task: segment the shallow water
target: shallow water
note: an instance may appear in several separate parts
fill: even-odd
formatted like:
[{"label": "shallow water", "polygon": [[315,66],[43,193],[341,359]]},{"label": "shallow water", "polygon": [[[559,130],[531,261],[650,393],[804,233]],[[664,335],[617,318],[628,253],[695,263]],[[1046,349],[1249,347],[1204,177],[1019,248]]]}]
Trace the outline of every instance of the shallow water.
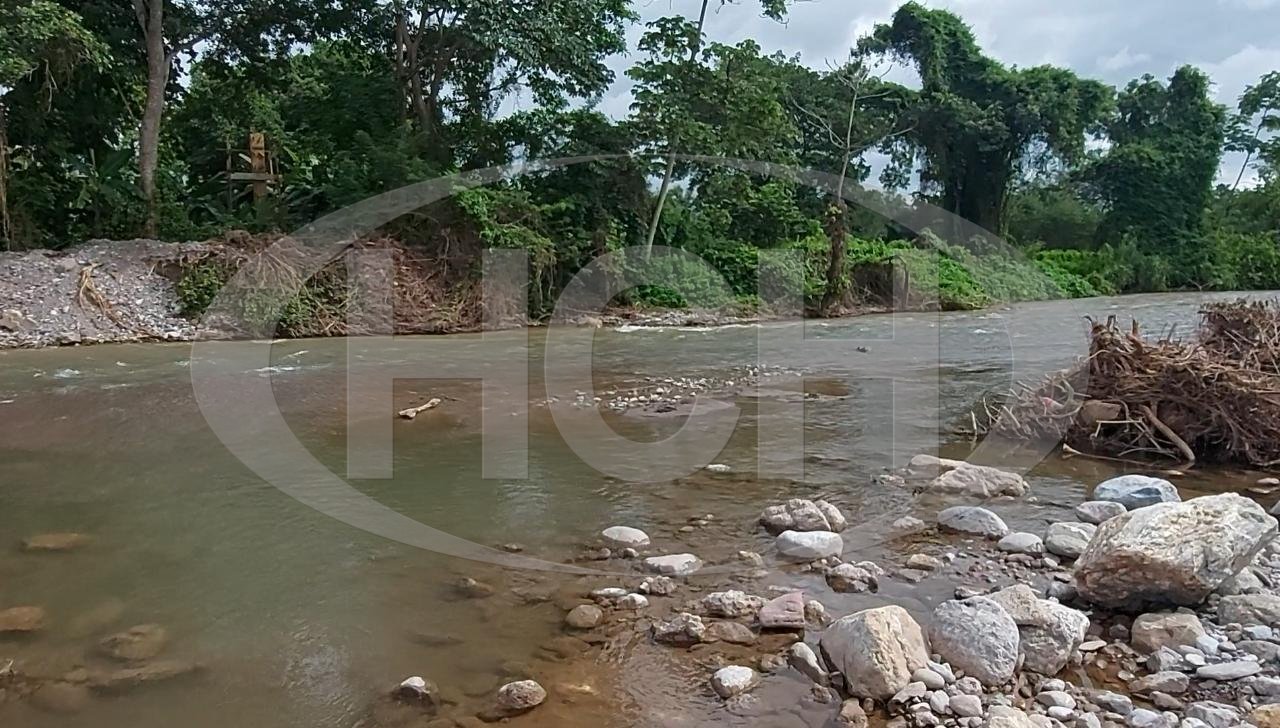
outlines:
[{"label": "shallow water", "polygon": [[[82,715],[45,714],[23,701],[0,704],[0,725],[148,728],[155,726],[376,726],[371,705],[408,674],[434,679],[462,715],[473,714],[507,675],[527,671],[553,692],[548,704],[514,722],[532,725],[738,724],[706,690],[703,660],[656,648],[617,625],[608,643],[572,660],[550,658],[544,647],[561,633],[562,607],[584,588],[639,582],[634,563],[581,560],[601,528],[624,523],[649,532],[655,553],[695,552],[711,565],[733,564],[740,548],[768,554],[771,540],[753,523],[763,507],[788,496],[828,497],[851,517],[845,548],[850,559],[894,559],[905,546],[886,542],[887,524],[906,513],[929,519],[939,506],[870,482],[871,476],[921,450],[966,456],[974,444],[947,435],[984,393],[1069,364],[1085,350],[1086,316],[1136,316],[1147,330],[1193,329],[1198,302],[1215,297],[1171,294],[1030,304],[985,312],[862,317],[800,325],[596,332],[594,355],[596,388],[625,388],[651,377],[723,375],[756,361],[802,373],[763,377],[759,387],[736,387],[718,398],[740,415],[730,442],[702,460],[730,465],[732,472],[624,480],[599,473],[566,442],[558,426],[597,427],[568,401],[546,404],[541,363],[559,345],[541,332],[502,332],[495,341],[515,352],[527,340],[532,352],[528,477],[487,479],[482,475],[481,422],[521,408],[507,398],[482,404],[477,381],[398,381],[396,409],[440,395],[446,402],[412,422],[395,421],[394,478],[352,480],[359,491],[413,519],[485,547],[518,542],[525,556],[613,573],[594,577],[514,569],[439,555],[371,535],[302,504],[271,485],[232,455],[205,422],[192,394],[190,345],[135,345],[0,353],[0,608],[40,604],[50,613],[47,629],[26,639],[0,639],[0,666],[12,657],[27,674],[58,677],[79,666],[108,666],[95,647],[100,638],[136,624],[163,623],[171,637],[164,658],[194,660],[207,668],[198,676],[94,700]],[[342,475],[346,454],[346,343],[340,339],[276,343],[273,368],[251,374],[268,379],[291,429],[316,458]],[[1086,487],[1117,471],[1105,464],[1052,456],[1032,470],[1033,499],[994,507],[1014,527],[1037,531],[1083,498]],[[775,569],[747,590],[763,594],[771,584],[807,589],[835,614],[892,600],[921,612],[949,594],[953,584],[885,582],[877,595],[833,595],[815,575]],[[662,439],[685,423],[680,416],[630,413],[607,418],[613,429],[638,442]],[[67,554],[25,554],[16,549],[21,538],[49,531],[80,531],[94,537],[89,547]],[[1243,487],[1261,474],[1212,472],[1178,480],[1191,493]],[[730,584],[743,588],[740,572],[696,576],[672,603]],[[613,451],[614,461],[640,472],[658,467],[651,454],[637,446]],[[790,725],[822,725],[835,710],[802,703],[786,716]],[[489,599],[461,599],[453,585],[464,574],[496,587]],[[772,679],[761,694],[793,705],[805,686]],[[778,447],[767,433],[802,431],[803,447]],[[979,446],[976,459],[1008,464],[1008,454]],[[761,649],[715,646],[718,655],[759,655]],[[679,528],[707,513],[716,519],[688,533]],[[692,420],[695,429],[718,416],[715,412]],[[653,613],[661,615],[669,600],[654,599]],[[449,337],[466,348],[480,337]]]}]

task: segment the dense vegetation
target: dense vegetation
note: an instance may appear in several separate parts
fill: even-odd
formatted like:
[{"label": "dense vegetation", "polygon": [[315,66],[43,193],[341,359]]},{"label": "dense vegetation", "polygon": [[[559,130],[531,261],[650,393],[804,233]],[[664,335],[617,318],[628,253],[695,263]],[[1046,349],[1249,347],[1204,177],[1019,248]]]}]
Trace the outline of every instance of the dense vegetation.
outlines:
[{"label": "dense vegetation", "polygon": [[[7,0],[0,9],[0,240],[10,248],[63,247],[88,238],[150,236],[176,240],[217,237],[231,230],[286,231],[372,195],[456,171],[580,155],[608,155],[596,162],[529,174],[462,193],[382,229],[455,281],[474,275],[481,246],[525,248],[533,269],[532,306],[541,314],[573,274],[602,251],[667,245],[696,253],[717,267],[740,305],[757,303],[756,268],[762,249],[800,250],[809,306],[825,313],[885,292],[885,270],[906,271],[915,303],[967,308],[1001,300],[1188,288],[1280,288],[1280,71],[1265,75],[1230,109],[1213,102],[1210,78],[1188,66],[1164,80],[1143,76],[1119,90],[1058,67],[1012,68],[985,54],[960,17],[909,2],[855,45],[842,65],[821,70],[748,41],[730,45],[705,36],[707,12],[758,13],[784,20],[786,0],[701,0],[694,17],[672,16],[648,24],[637,47],[627,49],[626,30],[636,19],[628,0],[131,0]],[[943,218],[924,236],[843,198],[872,175],[867,152],[887,154],[877,198],[910,211],[926,202],[1010,241],[1016,254],[973,239],[973,228]],[[264,133],[278,179],[257,201],[232,174],[248,170],[243,156],[250,132]],[[608,118],[593,106],[615,80],[606,60],[629,50],[635,99],[626,118]],[[826,174],[819,186],[706,161],[707,156],[767,162]],[[1225,151],[1242,152],[1257,184],[1214,184]],[[688,296],[657,286],[635,292],[639,302],[682,306]],[[183,284],[195,309],[208,295],[208,269]],[[914,70],[918,82],[904,85],[885,80],[891,64]],[[700,273],[684,268],[670,271],[696,290]],[[680,265],[639,258],[634,265]]]}]

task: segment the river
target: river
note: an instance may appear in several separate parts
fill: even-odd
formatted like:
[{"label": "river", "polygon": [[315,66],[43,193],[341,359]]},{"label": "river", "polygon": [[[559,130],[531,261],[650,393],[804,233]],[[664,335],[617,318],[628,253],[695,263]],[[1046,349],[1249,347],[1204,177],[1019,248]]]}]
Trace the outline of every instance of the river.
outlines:
[{"label": "river", "polygon": [[[0,701],[0,725],[34,727],[90,724],[103,728],[390,725],[396,720],[372,709],[378,698],[410,674],[434,679],[460,715],[474,712],[506,678],[527,673],[549,687],[551,700],[516,724],[557,726],[715,724],[730,720],[705,686],[705,668],[617,627],[584,654],[561,658],[564,609],[582,589],[639,582],[633,562],[583,560],[603,527],[621,524],[645,529],[654,540],[653,553],[694,552],[710,564],[731,564],[740,548],[768,555],[772,540],[754,522],[763,507],[793,496],[825,496],[851,516],[845,551],[860,558],[893,559],[901,549],[885,537],[888,522],[908,513],[930,521],[938,506],[872,481],[872,476],[921,450],[965,457],[974,445],[949,433],[984,393],[1068,364],[1086,350],[1087,316],[1136,316],[1147,330],[1193,330],[1199,302],[1224,295],[1163,294],[1016,305],[982,312],[877,316],[806,323],[802,347],[788,324],[713,329],[599,330],[594,339],[596,388],[622,390],[651,378],[731,376],[763,355],[773,368],[758,386],[732,387],[714,399],[737,408],[737,425],[727,445],[707,458],[732,470],[647,479],[611,477],[585,463],[557,425],[597,426],[567,400],[547,405],[541,365],[550,347],[544,330],[501,332],[488,343],[531,348],[528,477],[482,478],[481,420],[521,409],[504,399],[483,408],[475,381],[399,381],[396,407],[442,397],[439,408],[394,424],[394,478],[353,480],[360,492],[422,523],[487,548],[518,542],[523,556],[613,573],[599,577],[509,568],[434,553],[372,535],[311,508],[266,482],[230,452],[205,421],[192,393],[190,344],[113,345],[0,353],[0,608],[35,604],[48,610],[48,626],[37,635],[0,641],[0,667],[11,658],[27,673],[52,677],[107,664],[96,646],[103,637],[137,624],[163,624],[169,635],[165,658],[196,661],[206,669],[197,676],[93,700],[79,716],[43,712],[25,701]],[[345,455],[346,343],[334,339],[279,342],[271,349],[274,366],[251,374],[268,379],[287,423],[315,458],[341,473]],[[1053,455],[1030,471],[1034,498],[999,510],[1012,526],[1038,532],[1081,500],[1087,488],[1116,471],[1107,464]],[[776,569],[748,591],[783,585],[809,589],[835,615],[892,600],[921,613],[955,587],[939,581],[885,583],[877,595],[834,595],[814,574]],[[612,428],[639,442],[665,437],[684,421],[678,412],[610,414]],[[64,530],[89,534],[93,542],[72,553],[28,554],[16,547],[27,536]],[[1178,486],[1192,492],[1244,487],[1260,474],[1216,472],[1181,478]],[[803,447],[761,449],[760,429],[778,425],[801,426]],[[623,447],[611,456],[632,472],[658,468],[649,449]],[[730,570],[693,578],[692,595],[746,579]],[[796,725],[823,725],[832,711],[800,703],[789,715]],[[496,589],[489,599],[466,599],[454,585],[468,575]],[[795,704],[802,684],[767,688]],[[682,530],[707,513],[714,520]]]}]

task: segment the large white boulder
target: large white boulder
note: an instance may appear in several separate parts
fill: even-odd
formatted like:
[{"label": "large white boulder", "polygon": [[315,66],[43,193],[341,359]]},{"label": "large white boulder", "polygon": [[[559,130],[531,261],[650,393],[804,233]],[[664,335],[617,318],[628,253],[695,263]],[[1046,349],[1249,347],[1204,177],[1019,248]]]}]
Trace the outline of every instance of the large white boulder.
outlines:
[{"label": "large white boulder", "polygon": [[1101,523],[1087,549],[1075,563],[1075,583],[1080,596],[1106,607],[1136,607],[1146,604],[1197,604],[1250,563],[1263,546],[1276,536],[1278,522],[1253,501],[1235,494],[1221,494],[1180,502],[1160,503],[1134,510]]},{"label": "large white boulder", "polygon": [[780,554],[790,559],[802,561],[812,561],[840,555],[843,551],[843,540],[839,534],[825,531],[785,531],[776,537],[776,546]]},{"label": "large white boulder", "polygon": [[1030,586],[1016,584],[986,597],[1003,607],[1017,625],[1020,637],[1019,649],[1024,659],[1024,667],[1044,675],[1054,675],[1062,670],[1084,640],[1090,619],[1084,613],[1048,599],[1041,599]]},{"label": "large white boulder", "polygon": [[1163,502],[1179,502],[1181,498],[1175,486],[1167,480],[1145,475],[1131,474],[1109,479],[1095,487],[1092,500],[1116,502],[1132,510]]},{"label": "large white boulder", "polygon": [[828,666],[843,676],[847,691],[857,697],[887,700],[911,682],[911,675],[917,670],[928,666],[929,652],[920,627],[906,610],[895,605],[855,612],[835,622],[822,634],[820,649]]},{"label": "large white boulder", "polygon": [[941,603],[934,611],[929,628],[929,639],[932,650],[953,667],[961,670],[988,686],[1002,685],[1011,679],[1018,662],[1020,639],[1018,626],[1010,615],[999,603],[984,597],[974,597],[963,601],[949,600]]}]

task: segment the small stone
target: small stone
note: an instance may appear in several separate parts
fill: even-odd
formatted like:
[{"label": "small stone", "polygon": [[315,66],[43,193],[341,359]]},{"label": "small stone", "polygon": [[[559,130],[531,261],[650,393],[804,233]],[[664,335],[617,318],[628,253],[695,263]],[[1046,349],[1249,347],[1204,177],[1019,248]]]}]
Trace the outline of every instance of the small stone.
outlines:
[{"label": "small stone", "polygon": [[414,676],[406,679],[398,685],[394,694],[396,698],[405,701],[419,703],[425,703],[433,705],[439,705],[439,690],[436,685],[419,676]]},{"label": "small stone", "polygon": [[1142,708],[1136,708],[1127,716],[1127,724],[1133,728],[1168,728],[1168,725],[1163,715],[1157,712]]},{"label": "small stone", "polygon": [[783,532],[777,536],[775,544],[780,554],[792,560],[811,561],[840,556],[843,551],[843,541],[839,534],[828,531],[792,531]]},{"label": "small stone", "polygon": [[500,711],[508,715],[515,715],[529,711],[543,703],[547,696],[545,689],[539,684],[532,680],[523,680],[503,685],[499,690],[497,696],[497,705]]},{"label": "small stone", "polygon": [[602,537],[611,545],[619,547],[644,548],[650,545],[650,538],[644,531],[626,526],[615,526],[605,529],[602,533]]},{"label": "small stone", "polygon": [[762,628],[790,630],[805,629],[806,607],[803,592],[793,592],[768,601],[757,612],[756,618]]},{"label": "small stone", "polygon": [[912,682],[922,682],[929,690],[940,690],[944,688],[946,683],[942,676],[930,669],[926,668],[921,668],[912,673],[911,678]]},{"label": "small stone", "polygon": [[878,590],[878,580],[876,576],[865,569],[853,564],[842,563],[827,572],[825,577],[828,584],[834,591],[842,593],[860,593]]},{"label": "small stone", "polygon": [[704,641],[706,637],[706,628],[700,617],[687,613],[681,613],[669,620],[656,622],[652,626],[653,637],[656,642],[680,646],[690,646]]},{"label": "small stone", "polygon": [[674,593],[677,589],[677,582],[669,577],[663,576],[656,577],[646,577],[640,585],[638,591],[642,593],[660,596],[668,596]]},{"label": "small stone", "polygon": [[1261,728],[1280,728],[1280,704],[1267,704],[1255,708],[1250,714],[1249,719],[1251,723]]},{"label": "small stone", "polygon": [[565,621],[566,625],[573,629],[584,630],[595,628],[602,622],[604,615],[602,610],[594,605],[580,605],[573,608],[566,616]]},{"label": "small stone", "polygon": [[1132,701],[1128,696],[1109,691],[1100,690],[1092,692],[1089,696],[1093,703],[1107,711],[1123,716],[1127,716],[1133,709]]},{"label": "small stone", "polygon": [[996,546],[999,550],[1009,553],[1036,555],[1044,554],[1045,544],[1038,535],[1025,532],[1014,532],[1000,539]]},{"label": "small stone", "polygon": [[1167,671],[1154,673],[1140,678],[1129,684],[1130,690],[1137,693],[1148,693],[1156,691],[1174,694],[1180,694],[1186,692],[1190,683],[1189,677],[1181,672]]},{"label": "small stone", "polygon": [[636,593],[630,593],[618,600],[617,605],[617,609],[635,611],[647,608],[649,605],[648,599],[643,595]]},{"label": "small stone", "polygon": [[1198,701],[1187,706],[1186,713],[1187,717],[1202,721],[1212,728],[1229,728],[1240,723],[1240,717],[1237,709],[1233,706],[1213,701]]},{"label": "small stone", "polygon": [[688,576],[702,568],[703,562],[697,557],[688,553],[663,556],[655,556],[644,559],[643,564],[646,570],[663,575],[678,577]]},{"label": "small stone", "polygon": [[1072,709],[1076,708],[1076,701],[1071,695],[1061,690],[1048,690],[1038,694],[1036,698],[1037,702],[1046,706],[1060,706]]},{"label": "small stone", "polygon": [[1087,501],[1075,507],[1075,515],[1083,522],[1093,524],[1099,524],[1113,517],[1121,515],[1127,511],[1124,505],[1110,501]]},{"label": "small stone", "polygon": [[707,627],[706,636],[708,641],[717,640],[731,644],[744,645],[754,644],[758,638],[752,630],[744,624],[733,621],[718,621]]},{"label": "small stone", "polygon": [[1152,693],[1150,697],[1153,704],[1162,710],[1180,710],[1184,707],[1182,701],[1169,694],[1157,691]]},{"label": "small stone", "polygon": [[[843,728],[867,728],[868,724],[868,718],[865,711],[857,700],[851,699],[843,702],[837,718],[837,724]],[[1260,728],[1271,728],[1268,726],[1260,726]]]},{"label": "small stone", "polygon": [[996,514],[985,508],[974,506],[955,506],[939,512],[937,519],[939,526],[948,530],[996,539],[1002,538],[1009,533],[1008,527]]},{"label": "small stone", "polygon": [[709,616],[733,619],[754,616],[765,604],[765,600],[757,596],[748,595],[741,591],[730,590],[708,594],[701,601],[701,605]]},{"label": "small stone", "polygon": [[950,708],[958,717],[980,717],[982,714],[982,705],[981,698],[975,695],[963,694],[951,696],[950,701]]},{"label": "small stone", "polygon": [[936,557],[927,554],[917,553],[910,556],[904,564],[907,568],[925,571],[930,571],[942,568],[944,564],[941,560]]},{"label": "small stone", "polygon": [[830,623],[831,619],[824,605],[820,602],[816,600],[807,600],[804,605],[804,617],[807,623],[812,623],[820,626],[824,626]]},{"label": "small stone", "polygon": [[456,582],[455,588],[462,596],[473,599],[480,599],[489,597],[493,595],[494,591],[493,587],[487,584],[480,582],[473,578],[465,577]]},{"label": "small stone", "polygon": [[1064,558],[1076,559],[1084,553],[1097,528],[1094,524],[1073,522],[1052,523],[1048,528],[1045,539],[1046,549],[1051,553]]},{"label": "small stone", "polygon": [[711,685],[716,694],[726,700],[746,692],[753,688],[759,683],[760,677],[756,671],[750,668],[741,666],[729,666],[720,669],[712,676]]},{"label": "small stone", "polygon": [[1257,674],[1262,668],[1257,662],[1249,661],[1238,661],[1218,664],[1201,666],[1196,671],[1196,676],[1201,679],[1223,681],[1235,680]]},{"label": "small stone", "polygon": [[1046,711],[1049,717],[1061,721],[1066,721],[1075,717],[1075,711],[1070,708],[1059,706],[1050,706]]},{"label": "small stone", "polygon": [[827,685],[829,680],[827,673],[822,668],[814,651],[806,644],[802,642],[797,642],[788,649],[787,658],[788,663],[791,667],[807,677],[814,682],[820,685]]},{"label": "small stone", "polygon": [[928,700],[929,706],[933,713],[945,715],[950,712],[950,699],[946,692],[942,690],[935,690],[929,693]]},{"label": "small stone", "polygon": [[1156,652],[1160,647],[1167,646],[1174,648],[1184,645],[1195,645],[1198,639],[1207,636],[1199,618],[1193,614],[1174,613],[1151,613],[1140,615],[1131,626],[1132,645],[1142,653]]}]

